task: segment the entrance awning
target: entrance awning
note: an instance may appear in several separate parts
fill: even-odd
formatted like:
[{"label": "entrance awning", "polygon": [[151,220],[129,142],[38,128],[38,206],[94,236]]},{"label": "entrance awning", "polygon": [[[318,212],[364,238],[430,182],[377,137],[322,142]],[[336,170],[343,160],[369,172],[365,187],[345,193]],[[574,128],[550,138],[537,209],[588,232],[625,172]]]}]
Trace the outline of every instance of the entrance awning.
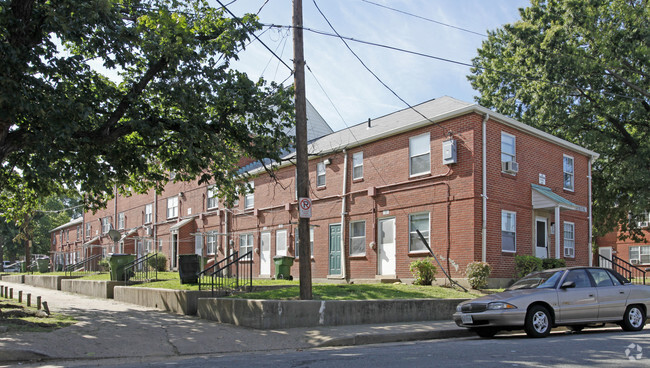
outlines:
[{"label": "entrance awning", "polygon": [[123,241],[129,236],[137,232],[138,228],[133,228],[128,231],[121,237],[119,241]]},{"label": "entrance awning", "polygon": [[100,236],[96,236],[87,242],[82,244],[83,247],[86,247],[92,245],[100,239]]},{"label": "entrance awning", "polygon": [[179,230],[179,229],[193,221],[194,221],[195,217],[190,217],[192,218],[189,218],[182,220],[170,227],[170,232]]},{"label": "entrance awning", "polygon": [[573,210],[583,212],[587,212],[587,208],[574,203],[553,192],[550,188],[535,184],[531,184],[532,188],[532,203],[534,209],[551,208],[559,207],[560,209]]}]

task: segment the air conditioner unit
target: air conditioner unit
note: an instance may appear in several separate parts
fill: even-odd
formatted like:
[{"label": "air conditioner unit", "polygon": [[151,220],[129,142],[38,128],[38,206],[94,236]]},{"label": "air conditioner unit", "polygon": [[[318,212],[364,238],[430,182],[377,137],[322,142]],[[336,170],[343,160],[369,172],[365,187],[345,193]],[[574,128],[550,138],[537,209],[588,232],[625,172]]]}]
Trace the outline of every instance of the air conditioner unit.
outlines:
[{"label": "air conditioner unit", "polygon": [[639,227],[644,228],[649,226],[649,223],[646,221],[641,221],[643,222],[639,222],[638,225]]},{"label": "air conditioner unit", "polygon": [[513,161],[503,161],[502,164],[502,170],[503,172],[512,173],[517,173],[518,171],[518,163]]},{"label": "air conditioner unit", "polygon": [[148,226],[145,226],[145,235],[149,236],[152,235],[152,227]]},{"label": "air conditioner unit", "polygon": [[632,262],[630,263],[635,265],[640,263],[638,259],[633,259],[630,261]]},{"label": "air conditioner unit", "polygon": [[572,248],[564,248],[564,256],[567,257],[574,257],[574,249]]}]

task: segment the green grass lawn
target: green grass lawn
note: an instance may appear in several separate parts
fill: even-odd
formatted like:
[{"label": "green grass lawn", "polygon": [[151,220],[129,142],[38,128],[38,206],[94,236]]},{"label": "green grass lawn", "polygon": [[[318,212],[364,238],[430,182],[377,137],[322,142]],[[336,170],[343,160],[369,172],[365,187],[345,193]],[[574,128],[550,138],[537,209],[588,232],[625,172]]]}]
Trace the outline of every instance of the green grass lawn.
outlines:
[{"label": "green grass lawn", "polygon": [[21,303],[14,299],[12,300],[2,300],[0,303],[0,309],[3,315],[0,325],[7,327],[7,332],[47,332],[66,327],[76,323],[78,321],[73,317],[57,313],[53,313],[48,316],[43,312],[33,307],[27,307],[25,302]]}]

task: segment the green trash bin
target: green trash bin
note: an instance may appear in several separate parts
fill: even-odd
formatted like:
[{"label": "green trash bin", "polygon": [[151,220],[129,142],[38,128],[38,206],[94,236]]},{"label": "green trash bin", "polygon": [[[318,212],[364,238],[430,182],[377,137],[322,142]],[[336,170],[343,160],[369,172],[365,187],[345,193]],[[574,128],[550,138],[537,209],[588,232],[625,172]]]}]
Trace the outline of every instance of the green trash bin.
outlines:
[{"label": "green trash bin", "polygon": [[179,257],[179,266],[178,268],[181,284],[194,284],[198,283],[198,273],[200,272],[199,265],[199,254],[180,254]]},{"label": "green trash bin", "polygon": [[290,269],[294,262],[294,257],[284,256],[274,256],[273,258],[275,266],[275,279],[282,279],[293,280],[293,278],[290,274]]},{"label": "green trash bin", "polygon": [[110,268],[110,277],[111,281],[124,281],[124,269],[127,264],[134,261],[136,257],[135,255],[127,254],[112,254],[108,259],[109,264]]},{"label": "green trash bin", "polygon": [[43,258],[37,260],[38,271],[41,273],[45,273],[49,272],[49,259],[47,258]]}]

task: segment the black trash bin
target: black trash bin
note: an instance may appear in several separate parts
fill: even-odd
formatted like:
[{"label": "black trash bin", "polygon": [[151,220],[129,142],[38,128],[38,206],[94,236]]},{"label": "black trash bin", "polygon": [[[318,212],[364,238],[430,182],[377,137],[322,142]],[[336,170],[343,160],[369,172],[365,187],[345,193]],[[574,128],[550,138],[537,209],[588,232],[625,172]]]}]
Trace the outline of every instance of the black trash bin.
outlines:
[{"label": "black trash bin", "polygon": [[194,284],[198,283],[198,273],[200,272],[199,261],[199,255],[195,254],[180,254],[179,257],[179,273],[181,284]]}]

